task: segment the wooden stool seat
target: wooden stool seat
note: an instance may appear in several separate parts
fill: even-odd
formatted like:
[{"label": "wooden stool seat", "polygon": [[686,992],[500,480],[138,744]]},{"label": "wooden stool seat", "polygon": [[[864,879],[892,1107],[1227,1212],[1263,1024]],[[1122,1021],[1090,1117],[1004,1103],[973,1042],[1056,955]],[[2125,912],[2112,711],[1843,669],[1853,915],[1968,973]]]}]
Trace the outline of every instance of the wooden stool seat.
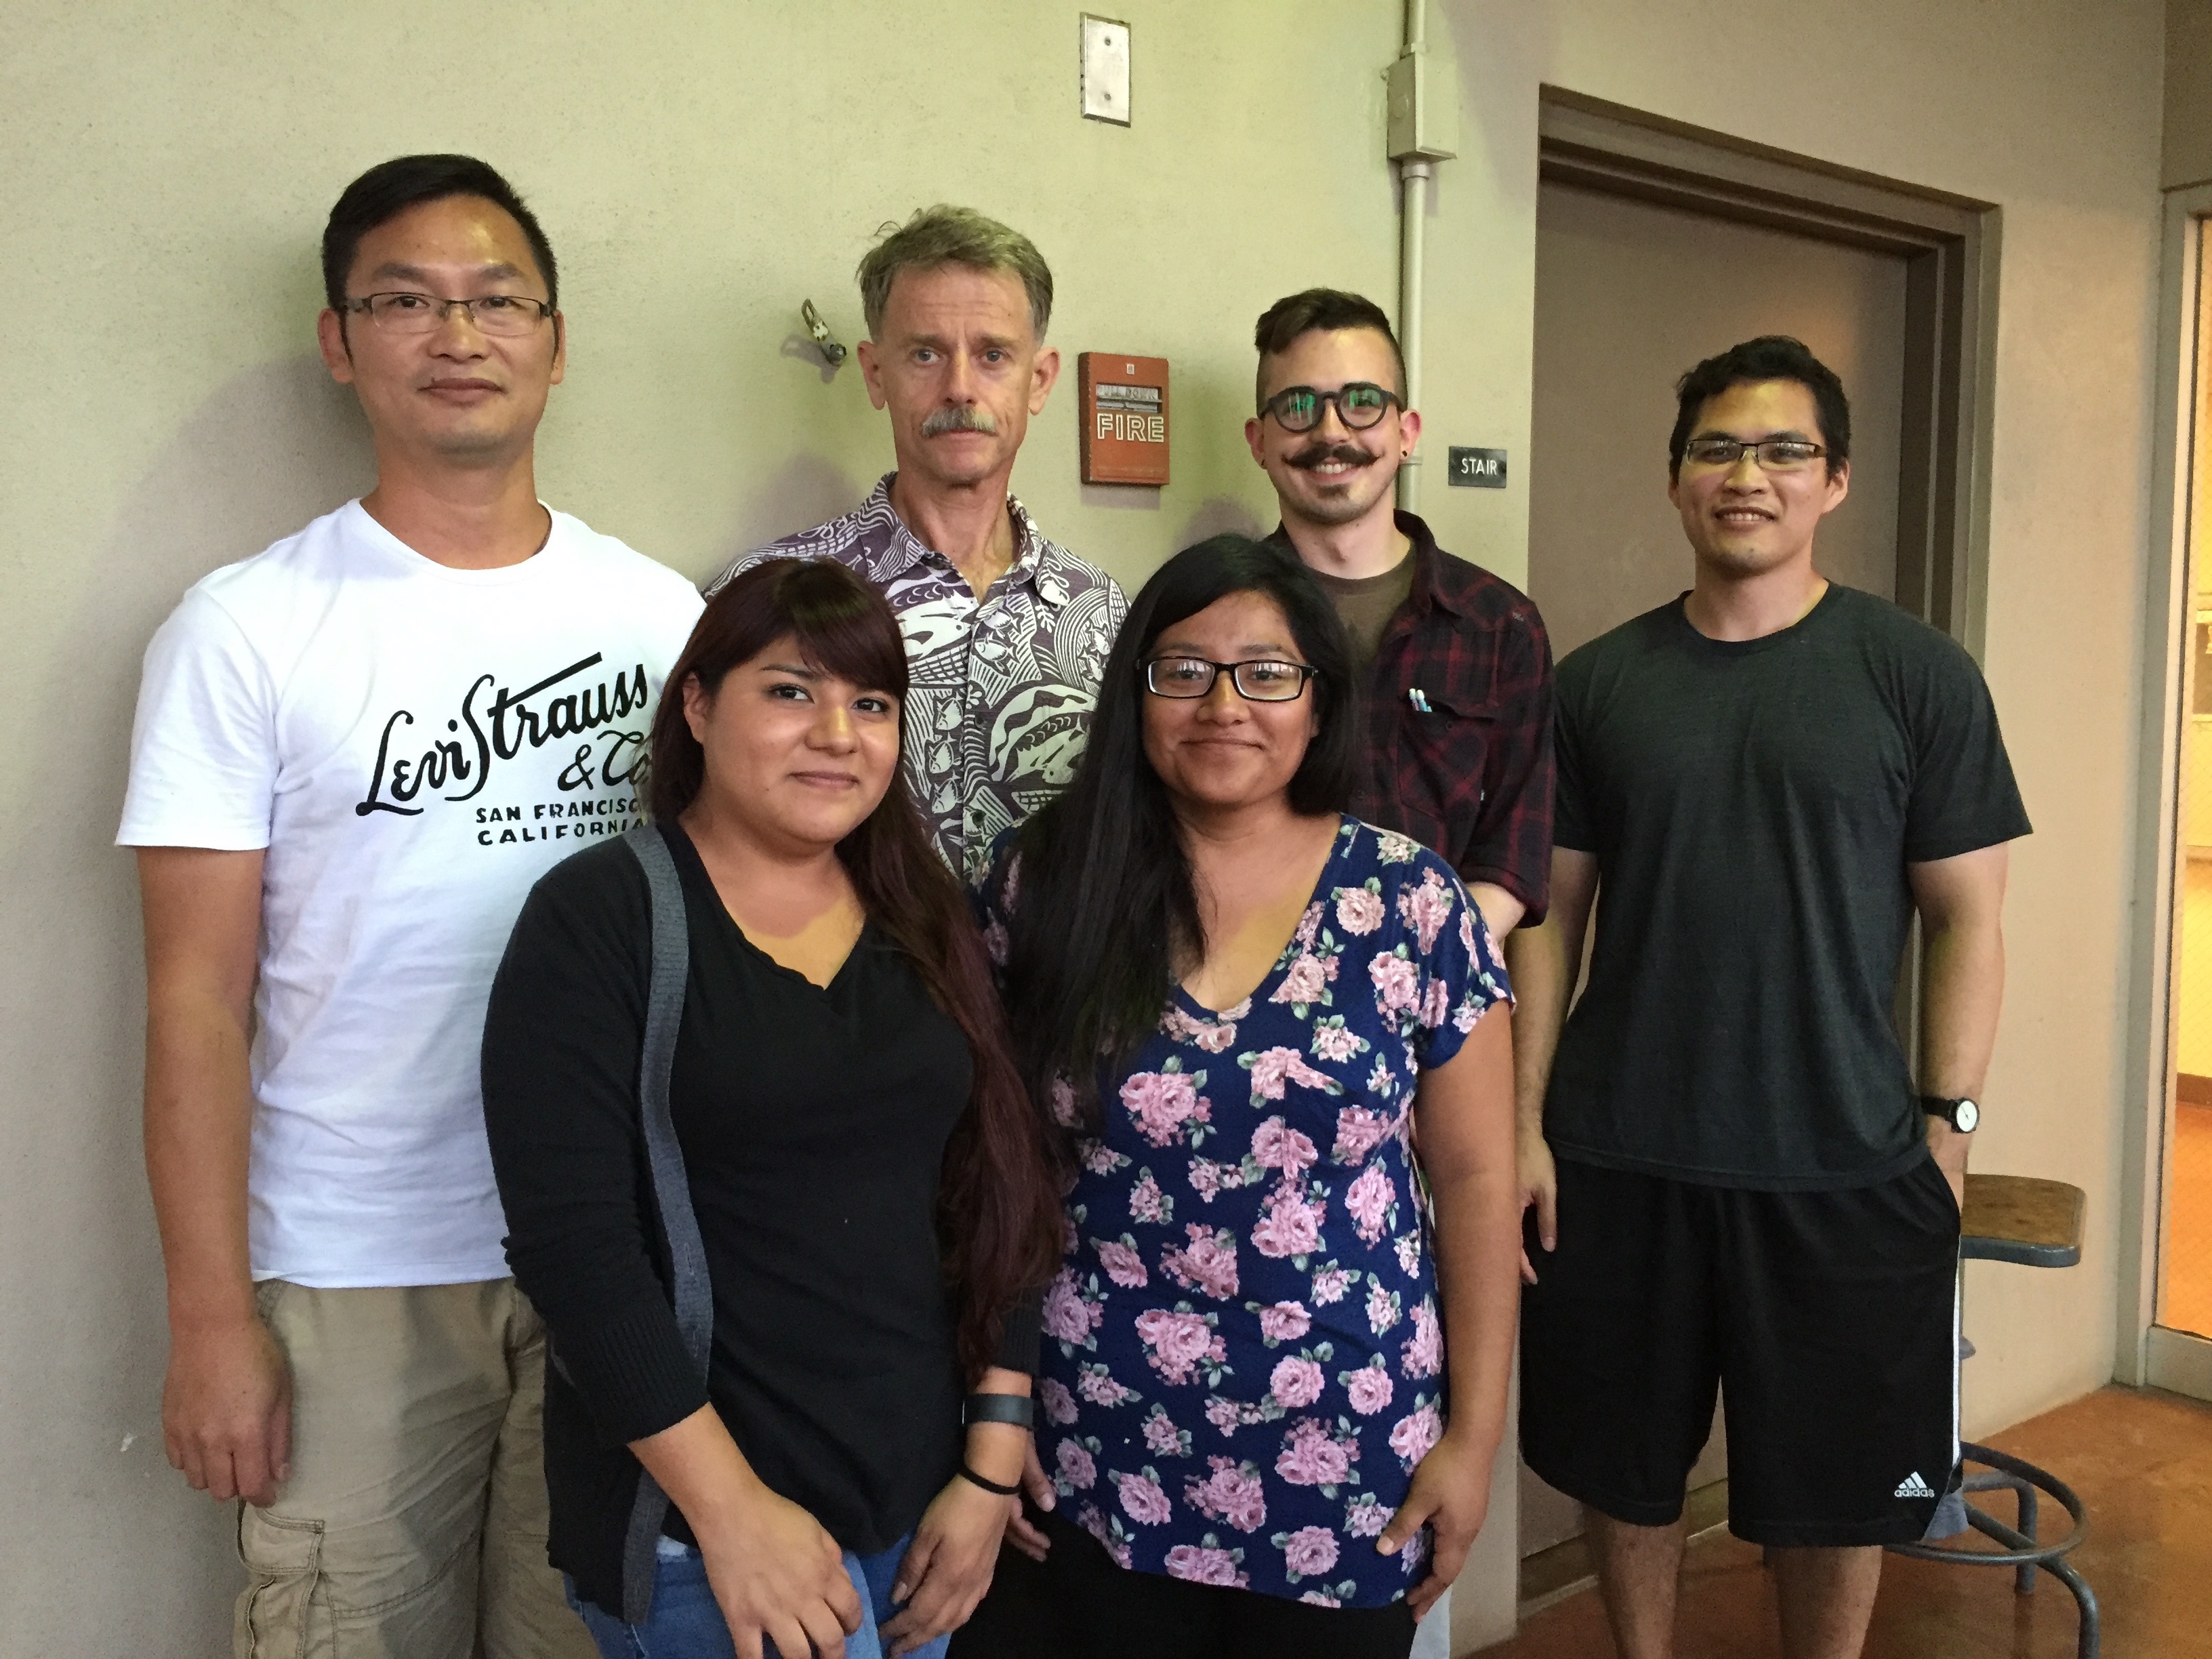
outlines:
[{"label": "wooden stool seat", "polygon": [[2063,1182],[2033,1177],[1968,1173],[1960,1252],[1965,1258],[2004,1261],[2034,1267],[2061,1267],[2076,1265],[2081,1259],[2085,1202],[2083,1189]]}]

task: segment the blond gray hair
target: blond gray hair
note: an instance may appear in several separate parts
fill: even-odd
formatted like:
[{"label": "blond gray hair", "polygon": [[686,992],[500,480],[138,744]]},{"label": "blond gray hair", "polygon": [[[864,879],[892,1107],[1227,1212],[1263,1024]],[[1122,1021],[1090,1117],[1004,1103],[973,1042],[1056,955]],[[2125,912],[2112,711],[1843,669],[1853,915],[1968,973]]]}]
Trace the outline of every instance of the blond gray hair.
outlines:
[{"label": "blond gray hair", "polygon": [[856,272],[870,337],[879,337],[894,278],[902,270],[926,270],[954,264],[981,271],[1009,271],[1020,277],[1027,295],[1035,338],[1041,343],[1045,337],[1053,301],[1053,278],[1044,259],[1028,237],[972,209],[941,204],[917,210],[903,225],[890,231],[863,257]]}]

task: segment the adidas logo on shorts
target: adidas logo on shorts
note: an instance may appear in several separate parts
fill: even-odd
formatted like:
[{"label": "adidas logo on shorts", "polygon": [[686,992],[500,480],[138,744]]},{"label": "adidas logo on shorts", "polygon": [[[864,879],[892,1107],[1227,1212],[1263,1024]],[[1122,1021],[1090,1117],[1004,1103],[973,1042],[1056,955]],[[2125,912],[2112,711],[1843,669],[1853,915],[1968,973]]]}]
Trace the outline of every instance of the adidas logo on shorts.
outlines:
[{"label": "adidas logo on shorts", "polygon": [[1916,1470],[1894,1489],[1893,1496],[1899,1498],[1932,1498],[1938,1496]]}]

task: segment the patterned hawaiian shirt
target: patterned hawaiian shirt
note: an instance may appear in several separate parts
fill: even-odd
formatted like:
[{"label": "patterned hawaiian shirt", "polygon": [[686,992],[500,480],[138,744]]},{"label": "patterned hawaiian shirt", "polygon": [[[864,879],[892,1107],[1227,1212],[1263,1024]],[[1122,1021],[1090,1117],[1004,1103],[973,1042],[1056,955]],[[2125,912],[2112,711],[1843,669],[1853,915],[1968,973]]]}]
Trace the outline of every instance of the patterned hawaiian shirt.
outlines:
[{"label": "patterned hawaiian shirt", "polygon": [[994,839],[1061,791],[1071,780],[1085,739],[1105,660],[1128,607],[1121,589],[1106,573],[1043,537],[1018,499],[1007,498],[1017,544],[1013,563],[980,602],[950,561],[917,539],[893,509],[889,495],[896,473],[886,473],[860,508],[743,556],[706,587],[709,597],[740,571],[773,557],[835,557],[881,588],[899,617],[911,668],[902,744],[908,777],[942,856],[956,872],[972,879],[980,873]]},{"label": "patterned hawaiian shirt", "polygon": [[[1444,1355],[1427,1210],[1408,1139],[1419,1073],[1449,1060],[1484,1011],[1510,995],[1492,939],[1449,866],[1407,838],[1347,817],[1298,927],[1269,975],[1244,1002],[1216,1014],[1179,989],[1127,1071],[1102,1078],[1103,1132],[1079,1143],[1080,1171],[1066,1203],[1063,1264],[1044,1301],[1038,1444],[1068,1516],[1093,1534],[1123,1567],[1334,1606],[1382,1606],[1404,1595],[1425,1555],[1426,1534],[1394,1558],[1373,1547],[1444,1425]],[[982,895],[988,939],[1003,957],[1006,907],[1018,898],[1018,859]]]}]

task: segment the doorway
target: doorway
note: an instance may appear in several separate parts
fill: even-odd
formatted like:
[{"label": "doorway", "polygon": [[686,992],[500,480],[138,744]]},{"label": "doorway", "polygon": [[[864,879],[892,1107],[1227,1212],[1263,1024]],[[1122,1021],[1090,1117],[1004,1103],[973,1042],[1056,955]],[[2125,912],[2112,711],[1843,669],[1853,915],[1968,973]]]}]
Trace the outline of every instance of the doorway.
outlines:
[{"label": "doorway", "polygon": [[[1664,488],[1675,380],[1699,360],[1759,333],[1794,334],[1838,373],[1852,399],[1852,491],[1821,528],[1816,562],[1831,580],[1882,595],[1978,648],[1984,509],[1978,481],[1985,449],[1990,223],[1987,205],[1929,195],[1547,89],[1542,108],[1530,463],[1529,593],[1545,617],[1555,658],[1680,593],[1691,582],[1692,558]],[[1524,1605],[1582,1577],[1579,1510],[1522,1467],[1519,1491]],[[1720,1418],[1691,1479],[1692,1528],[1724,1514],[1725,1439]]]}]

